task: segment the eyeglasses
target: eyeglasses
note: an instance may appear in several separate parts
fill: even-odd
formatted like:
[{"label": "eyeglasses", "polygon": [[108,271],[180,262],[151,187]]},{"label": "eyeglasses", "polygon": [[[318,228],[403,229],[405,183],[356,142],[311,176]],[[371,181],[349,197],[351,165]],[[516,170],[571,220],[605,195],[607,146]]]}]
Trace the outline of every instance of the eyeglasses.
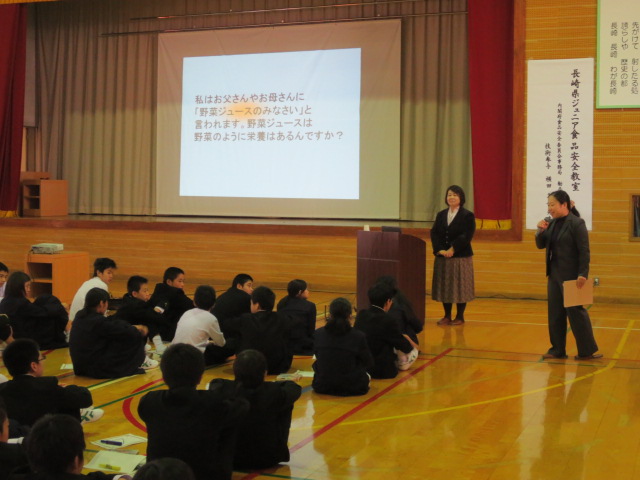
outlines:
[{"label": "eyeglasses", "polygon": [[46,360],[46,355],[43,354],[42,353],[38,359],[38,363],[42,362],[42,361]]}]

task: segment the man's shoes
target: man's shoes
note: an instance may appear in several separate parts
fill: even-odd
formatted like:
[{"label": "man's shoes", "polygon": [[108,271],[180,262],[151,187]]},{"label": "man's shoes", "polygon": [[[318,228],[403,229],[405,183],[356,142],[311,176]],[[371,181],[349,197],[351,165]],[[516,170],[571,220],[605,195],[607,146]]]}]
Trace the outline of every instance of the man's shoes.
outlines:
[{"label": "man's shoes", "polygon": [[451,319],[447,317],[444,317],[437,321],[437,325],[443,326],[452,324],[452,320]]},{"label": "man's shoes", "polygon": [[464,319],[456,318],[451,321],[450,325],[456,326],[458,325],[462,325],[466,322],[465,321]]},{"label": "man's shoes", "polygon": [[143,363],[140,368],[144,370],[149,370],[157,368],[159,364],[159,362],[148,357],[146,357],[144,362]]},{"label": "man's shoes", "polygon": [[594,353],[594,354],[587,356],[582,356],[576,355],[574,358],[579,361],[584,360],[588,360],[599,359],[603,357],[603,354],[598,353]]},{"label": "man's shoes", "polygon": [[89,407],[89,408],[80,409],[81,423],[89,423],[97,421],[104,415],[104,410],[96,408]]},{"label": "man's shoes", "polygon": [[557,355],[549,353],[546,353],[542,355],[542,359],[544,360],[551,359],[566,359],[569,357],[566,355]]}]

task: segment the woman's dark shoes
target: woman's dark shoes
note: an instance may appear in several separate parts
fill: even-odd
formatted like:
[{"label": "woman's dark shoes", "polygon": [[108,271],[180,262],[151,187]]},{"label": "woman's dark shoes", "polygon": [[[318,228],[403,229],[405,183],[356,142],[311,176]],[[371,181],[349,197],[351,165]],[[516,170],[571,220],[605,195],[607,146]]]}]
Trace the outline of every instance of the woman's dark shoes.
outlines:
[{"label": "woman's dark shoes", "polygon": [[566,355],[557,355],[550,353],[546,353],[542,355],[542,359],[544,360],[551,359],[566,359],[569,357]]},{"label": "woman's dark shoes", "polygon": [[577,360],[586,360],[599,359],[603,357],[603,354],[598,353],[594,353],[594,354],[587,356],[581,356],[577,355],[574,357],[576,361]]},{"label": "woman's dark shoes", "polygon": [[465,321],[464,319],[456,318],[451,321],[450,325],[455,325],[453,326],[460,325],[461,325],[465,323]]},{"label": "woman's dark shoes", "polygon": [[451,319],[447,317],[444,317],[437,321],[437,325],[442,326],[450,325],[452,324],[452,320]]}]

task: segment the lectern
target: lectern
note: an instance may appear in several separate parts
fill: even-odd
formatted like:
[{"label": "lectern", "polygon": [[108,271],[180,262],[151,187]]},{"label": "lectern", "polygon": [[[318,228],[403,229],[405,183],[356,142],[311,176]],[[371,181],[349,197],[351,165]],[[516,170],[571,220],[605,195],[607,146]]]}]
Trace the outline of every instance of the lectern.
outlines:
[{"label": "lectern", "polygon": [[367,292],[379,276],[390,275],[396,278],[399,287],[412,304],[417,317],[421,320],[425,320],[425,291],[426,245],[423,240],[413,236],[395,232],[386,232],[358,231],[357,238],[357,301],[359,310],[369,307]]}]

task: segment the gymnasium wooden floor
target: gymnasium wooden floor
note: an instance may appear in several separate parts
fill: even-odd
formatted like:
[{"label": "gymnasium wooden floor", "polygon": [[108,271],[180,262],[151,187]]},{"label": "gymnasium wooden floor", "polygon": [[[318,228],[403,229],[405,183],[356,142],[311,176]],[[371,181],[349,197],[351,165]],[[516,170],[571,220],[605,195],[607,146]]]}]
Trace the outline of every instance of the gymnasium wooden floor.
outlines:
[{"label": "gymnasium wooden floor", "polygon": [[[421,356],[411,369],[392,380],[374,381],[368,396],[342,399],[313,393],[309,378],[302,378],[303,395],[295,407],[290,437],[291,463],[260,473],[234,472],[234,480],[254,478],[331,479],[545,479],[640,479],[640,324],[637,320],[638,305],[600,304],[590,309],[597,341],[605,359],[585,362],[574,361],[575,343],[569,333],[568,347],[569,361],[541,361],[541,355],[548,347],[545,301],[478,299],[468,305],[466,326],[440,328],[434,324],[441,314],[439,305],[428,303],[428,323],[421,337]],[[95,406],[105,409],[105,416],[98,422],[85,425],[87,441],[125,433],[146,434],[136,412],[140,396],[150,389],[164,388],[159,369],[138,376],[109,381],[80,378],[60,369],[60,364],[70,362],[66,349],[48,353],[45,368],[46,374],[59,376],[61,382],[85,385],[92,390]],[[202,385],[217,377],[233,378],[230,364],[206,370]],[[312,292],[311,300],[317,302],[319,313],[338,293]],[[292,370],[310,370],[312,361],[309,357],[295,357]],[[145,454],[145,444],[135,445]]]}]

